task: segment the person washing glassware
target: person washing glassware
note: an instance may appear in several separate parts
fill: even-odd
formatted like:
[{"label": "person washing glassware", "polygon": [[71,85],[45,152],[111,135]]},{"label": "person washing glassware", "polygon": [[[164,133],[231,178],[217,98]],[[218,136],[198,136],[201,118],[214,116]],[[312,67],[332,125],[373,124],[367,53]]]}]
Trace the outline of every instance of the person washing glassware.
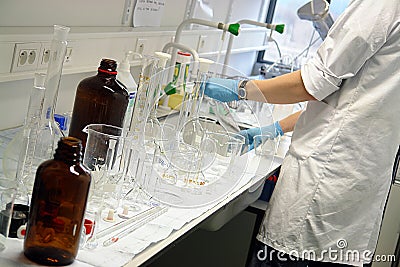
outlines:
[{"label": "person washing glassware", "polygon": [[[294,128],[291,145],[282,165],[281,172],[257,238],[262,244],[253,254],[257,256],[254,265],[291,266],[361,266],[370,263],[376,247],[385,204],[391,185],[392,166],[400,141],[399,105],[400,93],[400,6],[396,0],[377,1],[371,0],[353,0],[333,25],[313,58],[303,65],[299,71],[266,80],[237,81],[226,79],[209,79],[205,86],[205,95],[221,101],[246,99],[277,104],[287,104],[309,101],[306,108],[300,115]],[[252,130],[246,130],[251,140]]]}]

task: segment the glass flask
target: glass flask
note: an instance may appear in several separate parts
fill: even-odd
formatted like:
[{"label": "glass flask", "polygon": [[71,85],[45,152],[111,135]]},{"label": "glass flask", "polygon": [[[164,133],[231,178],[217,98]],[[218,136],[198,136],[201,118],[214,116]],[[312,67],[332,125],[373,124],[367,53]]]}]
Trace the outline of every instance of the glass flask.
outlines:
[{"label": "glass flask", "polygon": [[60,139],[53,159],[43,162],[37,169],[27,225],[27,230],[24,243],[24,253],[27,258],[39,264],[60,266],[70,264],[73,262],[78,252],[82,229],[87,199],[91,181],[91,177],[89,171],[81,162],[82,156],[82,145],[79,139],[72,137],[66,137]]},{"label": "glass flask", "polygon": [[88,124],[106,124],[118,127],[123,127],[124,119],[129,100],[129,94],[124,85],[116,79],[117,71],[116,72],[117,62],[111,59],[102,59],[98,71],[97,75],[83,79],[79,84],[77,88],[71,120],[69,135],[76,137],[82,140],[83,148],[85,150],[87,135],[83,130]]}]

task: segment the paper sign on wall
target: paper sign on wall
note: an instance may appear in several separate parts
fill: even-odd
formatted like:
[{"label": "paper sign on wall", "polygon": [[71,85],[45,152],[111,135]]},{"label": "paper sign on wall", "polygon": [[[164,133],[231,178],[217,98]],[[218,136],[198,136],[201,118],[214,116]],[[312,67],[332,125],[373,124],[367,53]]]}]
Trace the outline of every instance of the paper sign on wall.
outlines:
[{"label": "paper sign on wall", "polygon": [[165,0],[137,0],[134,10],[133,17],[133,27],[150,26],[160,26],[161,20],[163,13],[165,5]]}]

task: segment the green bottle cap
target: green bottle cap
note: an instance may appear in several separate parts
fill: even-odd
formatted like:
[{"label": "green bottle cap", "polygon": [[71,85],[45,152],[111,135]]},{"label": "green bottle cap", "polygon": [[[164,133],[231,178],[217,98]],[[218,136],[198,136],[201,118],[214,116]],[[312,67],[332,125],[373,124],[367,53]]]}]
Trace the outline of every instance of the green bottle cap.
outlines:
[{"label": "green bottle cap", "polygon": [[171,95],[176,93],[176,88],[175,84],[174,84],[171,82],[169,83],[165,86],[164,91],[167,95]]},{"label": "green bottle cap", "polygon": [[236,36],[238,36],[240,27],[240,24],[238,23],[233,23],[235,24],[230,24],[228,28],[228,31],[232,34]]},{"label": "green bottle cap", "polygon": [[277,31],[277,32],[282,34],[284,32],[285,24],[277,24],[275,27],[275,31]]}]

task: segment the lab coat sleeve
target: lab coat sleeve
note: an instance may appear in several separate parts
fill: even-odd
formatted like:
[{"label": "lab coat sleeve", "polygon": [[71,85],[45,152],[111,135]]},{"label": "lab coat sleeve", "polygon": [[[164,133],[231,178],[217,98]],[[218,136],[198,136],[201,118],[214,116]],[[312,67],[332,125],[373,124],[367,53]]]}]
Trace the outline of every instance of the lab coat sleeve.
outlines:
[{"label": "lab coat sleeve", "polygon": [[384,44],[391,29],[392,17],[395,13],[392,2],[398,0],[387,0],[383,1],[367,0],[357,0],[352,2],[345,11],[336,21],[330,30],[327,37],[321,45],[314,57],[302,66],[301,73],[303,81],[307,91],[318,100],[322,100],[329,95],[338,90],[345,79],[355,76],[369,58],[373,56]]}]

